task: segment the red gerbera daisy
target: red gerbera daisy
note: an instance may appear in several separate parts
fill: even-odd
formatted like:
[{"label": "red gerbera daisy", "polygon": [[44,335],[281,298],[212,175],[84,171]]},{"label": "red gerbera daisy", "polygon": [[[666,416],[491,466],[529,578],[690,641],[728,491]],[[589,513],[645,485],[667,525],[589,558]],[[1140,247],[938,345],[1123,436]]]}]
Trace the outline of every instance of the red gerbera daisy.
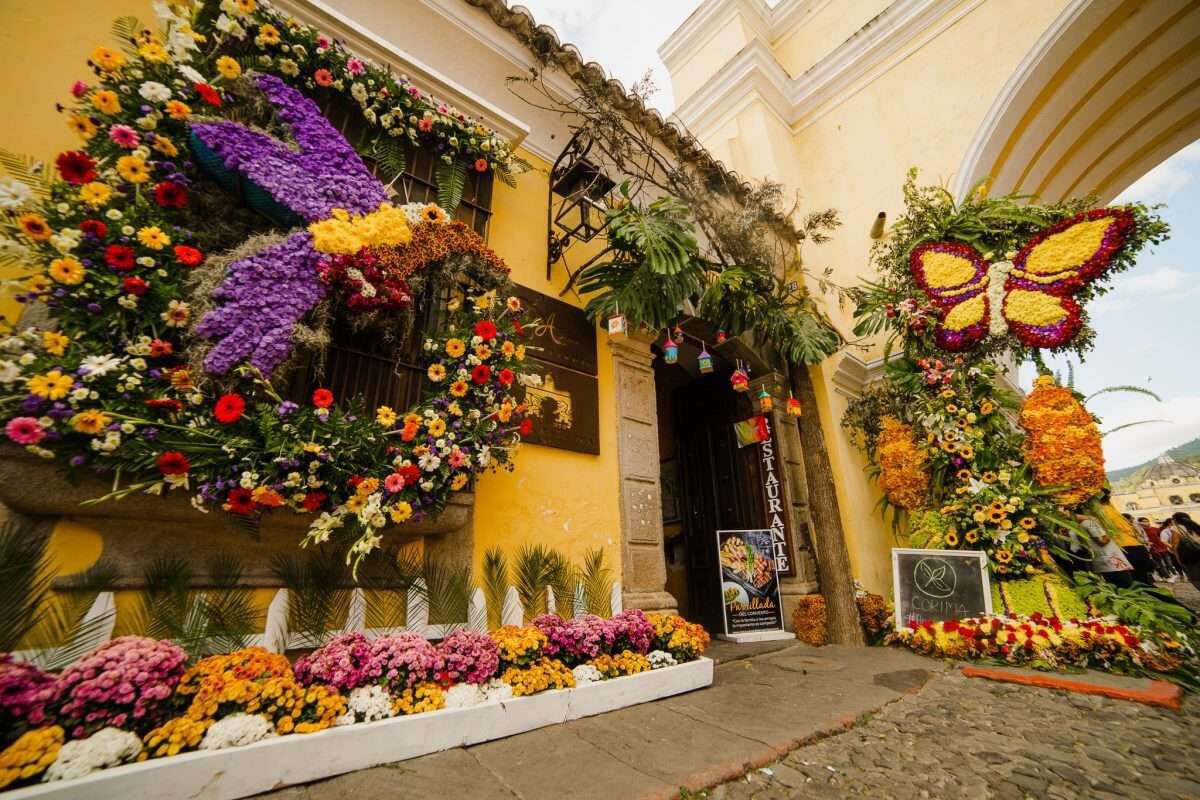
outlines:
[{"label": "red gerbera daisy", "polygon": [[253,499],[251,490],[239,487],[230,490],[226,499],[226,509],[232,513],[243,515],[251,514],[255,508],[255,503]]},{"label": "red gerbera daisy", "polygon": [[517,336],[521,336],[525,333],[522,325],[518,320],[513,320],[514,331]]},{"label": "red gerbera daisy", "polygon": [[194,83],[193,88],[202,101],[212,106],[217,107],[222,106],[222,101],[218,92],[210,85],[203,83]]},{"label": "red gerbera daisy", "polygon": [[312,399],[313,405],[319,408],[327,408],[334,404],[334,396],[330,390],[323,388],[319,388],[313,392]]},{"label": "red gerbera daisy", "polygon": [[488,167],[488,163],[486,159],[480,158],[475,161],[474,167],[476,171],[481,173],[487,171]]},{"label": "red gerbera daisy", "polygon": [[328,496],[325,492],[320,491],[307,492],[302,502],[303,507],[310,512],[315,512],[321,508]]},{"label": "red gerbera daisy", "polygon": [[485,364],[481,364],[474,367],[471,373],[471,377],[473,382],[478,385],[486,384],[491,379],[491,370],[489,366]]},{"label": "red gerbera daisy", "polygon": [[150,356],[156,358],[168,356],[173,354],[173,344],[168,341],[155,338],[150,344]]},{"label": "red gerbera daisy", "polygon": [[191,267],[197,266],[202,262],[204,257],[202,252],[196,248],[184,245],[179,245],[174,248],[176,258],[181,264]]},{"label": "red gerbera daisy", "polygon": [[235,393],[229,393],[220,397],[214,406],[214,416],[221,424],[232,424],[238,421],[244,413],[245,407],[245,400],[239,395]]},{"label": "red gerbera daisy", "polygon": [[521,421],[518,430],[521,436],[529,436],[533,430],[533,422],[531,418],[527,417]]},{"label": "red gerbera daisy", "polygon": [[409,464],[399,467],[396,471],[403,477],[405,486],[409,486],[415,484],[420,478],[420,470],[417,466]]},{"label": "red gerbera daisy", "polygon": [[86,153],[81,151],[70,151],[59,154],[56,160],[56,165],[63,179],[72,184],[81,185],[96,179],[97,175],[95,167],[96,162]]},{"label": "red gerbera daisy", "polygon": [[179,475],[186,474],[190,468],[190,463],[186,455],[178,451],[167,451],[158,456],[157,463],[158,468],[163,475]]},{"label": "red gerbera daisy", "polygon": [[515,376],[511,369],[503,368],[498,372],[498,379],[503,386],[508,387],[513,383]]},{"label": "red gerbera daisy", "polygon": [[118,245],[114,244],[106,247],[105,252],[105,260],[109,267],[118,271],[128,271],[133,269],[135,264],[135,251],[130,247],[123,245]]},{"label": "red gerbera daisy", "polygon": [[497,331],[495,324],[490,320],[481,320],[474,325],[474,333],[486,341],[495,338]]},{"label": "red gerbera daisy", "polygon": [[86,234],[94,236],[101,239],[107,234],[107,226],[103,221],[92,219],[87,219],[80,223],[80,229]]},{"label": "red gerbera daisy", "polygon": [[122,290],[127,293],[138,296],[144,295],[150,288],[148,283],[140,277],[133,276],[126,278],[122,281]]},{"label": "red gerbera daisy", "polygon": [[164,181],[157,184],[155,187],[154,197],[157,204],[163,207],[183,208],[187,202],[187,193],[183,186],[171,181]]}]

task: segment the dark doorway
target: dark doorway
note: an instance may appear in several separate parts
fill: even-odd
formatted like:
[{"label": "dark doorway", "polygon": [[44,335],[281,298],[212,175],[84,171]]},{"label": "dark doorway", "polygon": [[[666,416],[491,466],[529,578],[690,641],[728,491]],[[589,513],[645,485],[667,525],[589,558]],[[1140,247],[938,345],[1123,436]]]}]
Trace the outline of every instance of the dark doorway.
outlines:
[{"label": "dark doorway", "polygon": [[722,529],[749,529],[762,527],[765,516],[758,447],[738,448],[733,423],[752,416],[746,395],[733,392],[725,375],[719,373],[697,379],[675,390],[673,396],[683,543],[691,617],[711,631],[723,631],[721,585],[717,561],[716,531]]}]

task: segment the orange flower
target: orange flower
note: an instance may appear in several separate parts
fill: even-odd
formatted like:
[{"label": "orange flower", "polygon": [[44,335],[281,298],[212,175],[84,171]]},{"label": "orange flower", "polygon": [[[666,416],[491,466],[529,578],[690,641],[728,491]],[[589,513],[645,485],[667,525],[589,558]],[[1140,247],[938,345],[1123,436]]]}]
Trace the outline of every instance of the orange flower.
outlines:
[{"label": "orange flower", "polygon": [[1037,381],[1020,414],[1020,422],[1026,432],[1025,454],[1039,485],[1046,487],[1064,487],[1054,495],[1056,501],[1065,506],[1076,506],[1095,496],[1103,487],[1106,480],[1101,435],[1095,420],[1070,389],[1058,386],[1050,376],[1042,376]]},{"label": "orange flower", "polygon": [[882,430],[878,439],[876,457],[880,470],[878,481],[890,503],[906,510],[916,510],[924,506],[930,479],[927,463],[928,455],[915,441],[912,428],[891,417],[885,417],[882,422]]}]

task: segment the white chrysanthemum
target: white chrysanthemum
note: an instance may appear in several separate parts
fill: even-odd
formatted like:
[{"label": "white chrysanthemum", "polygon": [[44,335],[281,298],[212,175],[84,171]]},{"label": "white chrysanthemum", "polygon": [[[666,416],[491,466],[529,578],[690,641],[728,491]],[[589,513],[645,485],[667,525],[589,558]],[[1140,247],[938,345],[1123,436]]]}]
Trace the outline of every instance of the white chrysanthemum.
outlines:
[{"label": "white chrysanthemum", "polygon": [[216,750],[242,746],[276,736],[275,728],[271,722],[259,715],[235,714],[220,719],[208,729],[199,747],[202,750]]},{"label": "white chrysanthemum", "polygon": [[589,684],[599,682],[604,678],[597,668],[590,664],[582,664],[572,669],[576,685],[580,686]]},{"label": "white chrysanthemum", "polygon": [[56,760],[48,769],[42,780],[46,782],[79,778],[97,770],[115,766],[135,758],[142,749],[142,742],[136,734],[110,727],[106,727],[88,738],[70,741],[63,745]]},{"label": "white chrysanthemum", "polygon": [[466,708],[481,704],[487,700],[487,695],[483,688],[474,684],[461,683],[451,686],[444,694],[445,703],[444,707],[448,709],[457,708]]},{"label": "white chrysanthemum", "polygon": [[357,688],[351,691],[347,699],[347,711],[336,720],[336,725],[346,725],[361,722],[370,722],[389,718],[395,715],[390,695],[381,686],[373,685]]},{"label": "white chrysanthemum", "polygon": [[163,103],[172,98],[172,92],[170,88],[159,82],[155,81],[145,81],[140,86],[138,90],[139,95],[148,101],[156,103]]},{"label": "white chrysanthemum", "polygon": [[118,368],[122,365],[123,359],[110,354],[87,356],[80,363],[80,371],[87,377],[101,377],[113,370]]},{"label": "white chrysanthemum", "polygon": [[501,702],[512,699],[513,695],[512,685],[497,678],[493,678],[482,686],[487,702]]},{"label": "white chrysanthemum", "polygon": [[32,189],[26,183],[7,177],[0,179],[0,208],[7,209],[17,209],[25,206],[33,200],[34,196]]},{"label": "white chrysanthemum", "polygon": [[668,652],[660,650],[655,650],[646,655],[652,669],[658,669],[666,667],[675,666],[678,664],[677,660]]}]

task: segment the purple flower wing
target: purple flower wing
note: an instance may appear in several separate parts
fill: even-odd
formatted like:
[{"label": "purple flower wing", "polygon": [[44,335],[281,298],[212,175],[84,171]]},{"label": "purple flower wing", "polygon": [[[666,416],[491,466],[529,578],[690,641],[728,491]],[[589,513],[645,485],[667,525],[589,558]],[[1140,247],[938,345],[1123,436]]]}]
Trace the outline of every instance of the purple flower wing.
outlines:
[{"label": "purple flower wing", "polygon": [[219,306],[206,314],[197,327],[198,336],[218,341],[205,358],[206,371],[220,376],[245,360],[269,376],[291,353],[293,327],[325,297],[326,289],[318,276],[317,267],[320,256],[312,247],[310,233],[298,230],[284,240],[230,264],[225,279],[212,295]]}]

